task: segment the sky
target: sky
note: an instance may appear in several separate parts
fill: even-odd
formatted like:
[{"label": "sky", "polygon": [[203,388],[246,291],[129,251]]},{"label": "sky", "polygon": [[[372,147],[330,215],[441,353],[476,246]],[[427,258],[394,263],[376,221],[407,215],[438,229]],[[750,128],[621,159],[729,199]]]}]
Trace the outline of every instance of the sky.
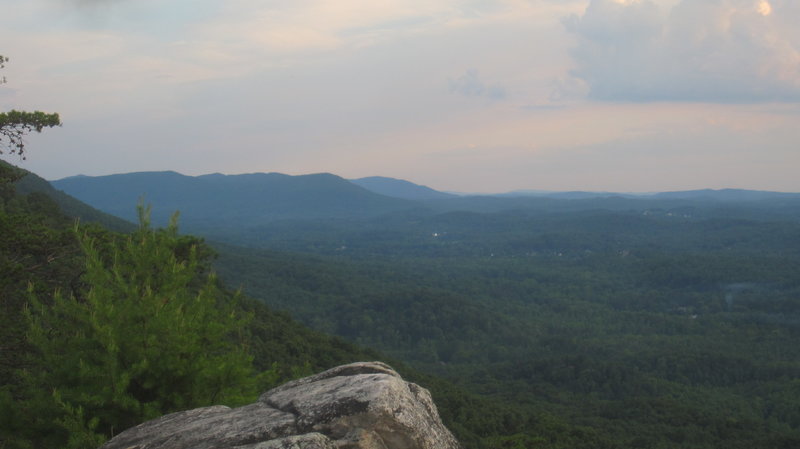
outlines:
[{"label": "sky", "polygon": [[502,192],[520,189],[645,192],[707,188],[737,188],[800,192],[800,0],[29,0],[0,0],[0,53],[10,59],[0,74],[8,80],[0,89],[0,111],[19,109],[60,113],[64,126],[27,137],[27,160],[6,154],[1,157],[51,180],[69,176],[171,170],[185,174],[275,172],[294,174],[329,172],[347,178],[388,175],[443,190],[465,192]]}]

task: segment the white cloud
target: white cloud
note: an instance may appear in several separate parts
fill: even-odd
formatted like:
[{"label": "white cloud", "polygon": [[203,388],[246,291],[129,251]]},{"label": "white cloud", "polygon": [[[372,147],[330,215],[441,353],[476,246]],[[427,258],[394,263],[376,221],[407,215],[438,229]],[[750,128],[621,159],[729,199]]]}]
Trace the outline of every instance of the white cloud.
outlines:
[{"label": "white cloud", "polygon": [[[190,173],[264,171],[298,173],[329,171],[352,177],[380,174],[410,178],[442,188],[477,191],[519,188],[611,188],[607,181],[650,187],[657,178],[666,185],[690,163],[699,160],[695,180],[715,171],[719,162],[743,161],[740,173],[757,166],[765,188],[781,179],[787,190],[796,185],[798,115],[790,115],[800,104],[628,103],[654,99],[749,101],[796,98],[800,5],[798,0],[594,0],[339,0],[95,0],[28,0],[8,3],[0,17],[0,51],[13,59],[3,72],[10,80],[0,91],[0,110],[16,107],[60,112],[66,126],[33,136],[28,168],[53,178],[69,175],[171,169]],[[585,101],[588,96],[625,101],[617,103]],[[569,34],[559,18],[572,14],[569,25]],[[640,181],[625,180],[624,174],[640,173]],[[725,178],[704,186],[726,186]]]},{"label": "white cloud", "polygon": [[685,0],[667,9],[662,9],[652,0],[625,2],[613,0],[592,0],[584,14],[570,16],[564,23],[579,38],[572,54],[576,65],[572,74],[588,84],[591,98],[616,101],[689,101],[730,102],[800,101],[800,39],[795,26],[800,22],[800,9],[785,0]]}]

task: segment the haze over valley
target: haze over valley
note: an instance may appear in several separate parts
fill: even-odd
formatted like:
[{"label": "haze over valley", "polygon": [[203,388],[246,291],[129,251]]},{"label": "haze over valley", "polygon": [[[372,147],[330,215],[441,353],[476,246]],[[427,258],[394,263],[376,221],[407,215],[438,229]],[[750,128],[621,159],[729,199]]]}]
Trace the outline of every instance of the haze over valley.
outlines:
[{"label": "haze over valley", "polygon": [[[54,186],[108,213],[130,220],[135,219],[135,201],[153,202],[153,219],[164,222],[178,210],[182,228],[207,238],[218,254],[214,268],[227,283],[316,329],[371,348],[502,404],[515,418],[503,425],[461,416],[469,422],[459,435],[476,447],[500,447],[492,444],[532,444],[543,434],[553,433],[552,447],[630,447],[680,444],[701,447],[744,444],[765,447],[798,439],[792,379],[800,373],[794,340],[800,331],[800,194],[731,189],[635,194],[584,192],[529,192],[476,196],[440,192],[402,180],[382,177],[349,180],[330,174],[295,176],[269,174],[184,176],[174,172],[147,172],[98,177],[76,176],[52,182]],[[554,429],[543,423],[543,415],[555,420]]]},{"label": "haze over valley", "polygon": [[[251,0],[27,0],[3,3],[0,26],[0,449],[95,449],[122,431],[171,413],[221,404],[246,412],[261,394],[290,381],[352,362],[382,361],[429,391],[443,421],[465,449],[794,449],[800,447],[800,34],[800,2],[793,0],[423,0],[262,2]],[[345,431],[326,421],[336,440],[374,444],[381,430]],[[306,432],[297,403],[289,399],[275,422]],[[380,363],[357,365],[368,374],[396,373]],[[363,402],[328,404],[362,415]],[[387,449],[402,438],[383,428]],[[252,434],[270,434],[255,417]],[[347,381],[362,374],[345,367]]]}]

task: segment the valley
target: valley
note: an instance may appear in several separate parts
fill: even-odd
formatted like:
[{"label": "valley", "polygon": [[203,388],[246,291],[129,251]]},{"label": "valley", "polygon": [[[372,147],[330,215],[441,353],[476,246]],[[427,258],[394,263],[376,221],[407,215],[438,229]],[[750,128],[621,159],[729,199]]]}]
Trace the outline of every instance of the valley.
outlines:
[{"label": "valley", "polygon": [[[797,380],[800,376],[800,352],[795,343],[800,335],[800,202],[796,196],[742,191],[704,191],[651,195],[452,197],[418,200],[353,193],[344,180],[323,176],[333,184],[278,203],[284,215],[265,214],[274,197],[245,192],[240,196],[256,203],[232,215],[205,204],[202,218],[192,204],[166,203],[161,209],[179,208],[185,227],[206,237],[218,253],[214,266],[226,283],[315,329],[376,350],[501,405],[507,412],[501,421],[468,410],[444,408],[443,414],[473,447],[790,447],[800,440]],[[321,202],[354,205],[334,212],[319,202],[330,193],[335,184],[340,198]],[[145,193],[145,198],[170,198],[157,189]],[[368,208],[352,198],[372,198]]]}]

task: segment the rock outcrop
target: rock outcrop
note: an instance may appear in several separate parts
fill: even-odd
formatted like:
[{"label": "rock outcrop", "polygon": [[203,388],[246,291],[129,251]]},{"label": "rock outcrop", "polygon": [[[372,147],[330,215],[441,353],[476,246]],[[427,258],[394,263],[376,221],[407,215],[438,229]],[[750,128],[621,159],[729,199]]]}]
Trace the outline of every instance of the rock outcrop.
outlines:
[{"label": "rock outcrop", "polygon": [[460,445],[442,423],[428,391],[415,384],[404,381],[391,367],[379,362],[344,365],[313,376],[293,381],[264,393],[255,403],[233,409],[223,406],[214,406],[170,414],[124,431],[103,445],[101,449],[387,449],[459,449]]}]

